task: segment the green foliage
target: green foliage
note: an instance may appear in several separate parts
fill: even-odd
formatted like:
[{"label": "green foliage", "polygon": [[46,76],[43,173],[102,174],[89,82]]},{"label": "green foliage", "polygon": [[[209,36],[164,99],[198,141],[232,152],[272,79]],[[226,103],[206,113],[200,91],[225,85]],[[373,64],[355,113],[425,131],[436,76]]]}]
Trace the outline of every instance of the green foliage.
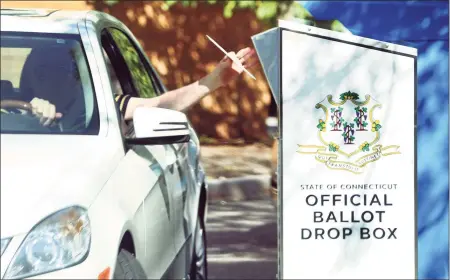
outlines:
[{"label": "green foliage", "polygon": [[225,5],[223,14],[225,18],[231,18],[233,14],[233,11],[236,6],[236,1],[228,1]]},{"label": "green foliage", "polygon": [[184,0],[182,1],[181,2],[184,7],[188,7],[194,4],[195,3],[196,5],[195,1]]},{"label": "green foliage", "polygon": [[274,1],[264,1],[257,7],[256,11],[256,15],[258,19],[263,19],[261,20],[268,19],[275,17],[277,15],[278,7],[278,3]]},{"label": "green foliage", "polygon": [[340,148],[339,145],[338,145],[334,143],[330,143],[328,147],[329,149],[329,151],[333,152],[337,152],[339,149]]},{"label": "green foliage", "polygon": [[320,118],[318,125],[316,126],[319,130],[320,131],[324,131],[326,130],[326,126],[325,122],[321,119]]},{"label": "green foliage", "polygon": [[[343,108],[341,107],[333,108],[335,107],[331,108],[331,113],[333,114],[338,113],[342,113],[343,112]],[[338,114],[337,115],[336,117],[338,117]],[[335,120],[338,121],[338,119]]]},{"label": "green foliage", "polygon": [[359,99],[359,95],[358,94],[354,92],[349,91],[341,94],[340,95],[339,99],[342,100],[357,100]]},{"label": "green foliage", "polygon": [[373,123],[372,124],[372,132],[379,131],[382,127],[378,120]]},{"label": "green foliage", "polygon": [[119,0],[104,0],[104,1],[107,5],[111,6],[119,2]]},{"label": "green foliage", "polygon": [[342,32],[348,29],[345,28],[345,27],[341,22],[337,20],[333,20],[330,27],[331,30]]},{"label": "green foliage", "polygon": [[[249,9],[254,11],[257,18],[270,26],[277,26],[277,20],[281,18],[289,18],[304,19],[312,25],[321,28],[328,29],[340,32],[349,32],[339,20],[315,20],[308,10],[304,8],[301,4],[296,1],[289,0],[285,1],[261,0],[200,0],[165,0],[161,6],[162,10],[167,11],[173,6],[178,4],[184,7],[196,8],[199,2],[211,5],[223,5],[223,14],[224,18],[231,18],[236,10],[243,9]],[[89,1],[102,1],[111,7],[120,1],[132,1],[130,0],[86,0]]]},{"label": "green foliage", "polygon": [[138,52],[127,37],[122,32],[117,29],[111,28],[109,30],[122,55],[123,55],[126,63],[130,71],[134,85],[140,97],[149,98],[156,96],[152,81],[142,62]]},{"label": "green foliage", "polygon": [[240,1],[231,1],[233,2],[237,2],[238,7],[241,8],[255,8],[256,6],[256,1],[248,0],[244,0]]},{"label": "green foliage", "polygon": [[177,0],[168,0],[164,2],[166,3],[165,4],[170,7],[171,6],[177,3]]},{"label": "green foliage", "polygon": [[[263,1],[259,0],[225,0],[220,1],[216,0],[201,0],[203,1],[195,0],[167,0],[162,4],[161,8],[166,11],[176,4],[180,4],[184,7],[196,7],[200,1],[201,2],[213,5],[224,5],[223,14],[224,18],[231,18],[236,10],[241,9],[250,9],[254,11],[258,19],[272,25],[276,25],[276,20],[286,15],[295,18],[299,18],[303,19],[308,18],[312,18],[312,15],[300,4],[295,1],[279,1],[267,0]],[[102,1],[111,7],[120,1],[127,1],[125,0],[104,0]],[[340,25],[340,22],[335,23]]]},{"label": "green foliage", "polygon": [[[201,1],[212,5],[219,4],[224,6],[223,13],[224,18],[231,18],[237,9],[250,9],[254,11],[258,19],[263,21],[272,22],[284,14],[288,12],[293,16],[298,18],[311,17],[308,11],[299,4],[293,1],[267,1],[245,0],[229,0],[225,1],[208,0],[206,1]],[[199,1],[189,1],[172,0],[168,1],[165,1],[162,7],[166,11],[175,4],[180,3],[185,7],[195,7]],[[112,0],[117,1],[119,0]]]},{"label": "green foliage", "polygon": [[367,113],[367,107],[362,107],[358,106],[353,109],[357,112],[362,110],[364,113]]},{"label": "green foliage", "polygon": [[362,143],[359,147],[360,150],[364,152],[369,152],[370,148],[370,146],[368,142],[363,142],[365,143]]}]

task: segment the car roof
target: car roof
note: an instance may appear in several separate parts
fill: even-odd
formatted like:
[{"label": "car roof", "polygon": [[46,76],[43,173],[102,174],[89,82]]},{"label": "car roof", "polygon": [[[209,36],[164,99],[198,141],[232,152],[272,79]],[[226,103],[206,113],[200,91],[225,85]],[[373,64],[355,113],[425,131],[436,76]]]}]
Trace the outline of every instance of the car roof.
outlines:
[{"label": "car roof", "polygon": [[52,33],[56,33],[79,34],[78,23],[85,22],[85,21],[89,12],[104,14],[100,12],[87,10],[83,11],[75,11],[48,9],[1,9],[1,31],[29,32]]}]

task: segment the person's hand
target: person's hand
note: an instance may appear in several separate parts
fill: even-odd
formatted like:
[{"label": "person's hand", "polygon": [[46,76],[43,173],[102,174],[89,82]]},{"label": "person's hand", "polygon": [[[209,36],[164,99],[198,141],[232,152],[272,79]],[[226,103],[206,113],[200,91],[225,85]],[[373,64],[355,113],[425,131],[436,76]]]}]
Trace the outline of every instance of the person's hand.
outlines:
[{"label": "person's hand", "polygon": [[[211,74],[217,78],[218,87],[224,86],[228,84],[241,74],[243,72],[242,68],[237,65],[226,55],[219,63]],[[238,51],[237,53],[231,52],[228,54],[239,60],[243,66],[247,69],[251,68],[258,62],[256,54],[254,49],[248,47]]]},{"label": "person's hand", "polygon": [[49,126],[53,124],[55,120],[59,119],[63,116],[62,115],[61,113],[56,112],[56,107],[52,104],[46,100],[37,98],[33,98],[33,99],[30,103],[32,106],[32,114],[39,118],[40,119],[40,123],[44,126]]}]

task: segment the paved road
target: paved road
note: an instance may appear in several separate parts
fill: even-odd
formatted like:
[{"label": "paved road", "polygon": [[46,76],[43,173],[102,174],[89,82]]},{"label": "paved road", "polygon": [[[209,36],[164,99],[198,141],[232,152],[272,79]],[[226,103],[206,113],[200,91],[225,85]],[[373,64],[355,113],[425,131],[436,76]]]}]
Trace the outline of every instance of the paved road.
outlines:
[{"label": "paved road", "polygon": [[276,279],[277,267],[277,240],[276,211],[269,201],[265,201],[227,202],[214,202],[209,204],[207,225],[208,251],[209,279]]}]

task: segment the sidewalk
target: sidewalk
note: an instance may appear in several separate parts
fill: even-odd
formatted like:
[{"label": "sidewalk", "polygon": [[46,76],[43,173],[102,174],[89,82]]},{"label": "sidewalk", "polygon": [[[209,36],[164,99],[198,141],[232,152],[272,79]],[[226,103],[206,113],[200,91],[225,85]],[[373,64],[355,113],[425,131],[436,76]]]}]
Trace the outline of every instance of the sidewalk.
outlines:
[{"label": "sidewalk", "polygon": [[208,248],[208,261],[209,279],[276,279],[277,269],[277,215],[272,206],[264,200],[258,201],[228,202],[213,202],[209,204],[208,218],[206,227]]},{"label": "sidewalk", "polygon": [[209,279],[276,279],[277,269],[277,211],[269,197],[269,193],[271,149],[265,145],[257,144],[244,146],[202,146],[201,162],[206,171],[209,190],[209,202],[206,227],[207,234]]},{"label": "sidewalk", "polygon": [[209,199],[212,201],[222,200],[229,201],[242,201],[267,199],[269,194],[270,180],[271,150],[268,146],[261,144],[254,144],[242,146],[213,146],[201,145],[201,161],[206,173],[209,190]]}]

